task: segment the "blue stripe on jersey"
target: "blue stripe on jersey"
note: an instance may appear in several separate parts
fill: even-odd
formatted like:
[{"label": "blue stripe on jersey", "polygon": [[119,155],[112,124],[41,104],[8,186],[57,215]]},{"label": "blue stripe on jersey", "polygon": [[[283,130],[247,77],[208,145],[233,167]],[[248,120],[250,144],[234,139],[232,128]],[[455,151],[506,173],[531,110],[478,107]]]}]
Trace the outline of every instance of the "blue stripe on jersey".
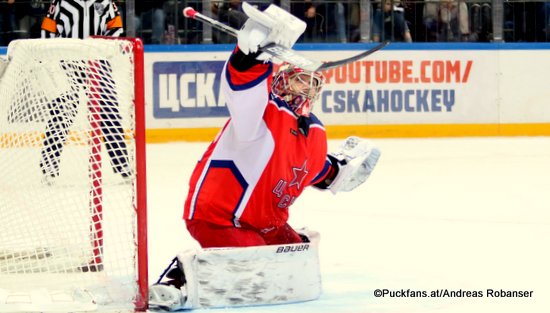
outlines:
[{"label": "blue stripe on jersey", "polygon": [[[276,95],[272,93],[271,92],[270,97],[270,98],[277,106],[279,108],[285,109],[294,114],[294,112],[287,102],[282,99]],[[311,113],[310,112],[309,120],[310,118],[309,124],[310,126],[315,125],[319,126],[323,128],[324,128],[324,126],[322,122],[317,118],[315,114]]]},{"label": "blue stripe on jersey", "polygon": [[279,109],[283,109],[294,115],[297,119],[297,117],[294,113],[294,112],[288,104],[288,103],[279,97],[272,93],[271,92],[269,96],[272,101]]},{"label": "blue stripe on jersey", "polygon": [[312,125],[317,125],[323,127],[324,127],[323,123],[317,118],[315,114],[312,113],[311,112],[309,117],[311,121],[310,127]]},{"label": "blue stripe on jersey", "polygon": [[257,78],[247,83],[238,85],[232,83],[231,76],[229,69],[228,71],[227,66],[226,64],[226,79],[228,83],[232,90],[236,91],[240,91],[252,88],[259,84],[266,79],[271,75],[273,70],[273,66],[272,63],[269,63],[269,66],[265,73],[264,73]]},{"label": "blue stripe on jersey", "polygon": [[242,188],[242,193],[233,212],[234,220],[232,221],[235,227],[240,227],[238,220],[240,219],[235,215],[242,202],[244,196],[249,185],[235,164],[232,160],[212,160],[210,163],[210,168],[228,168],[237,180]]}]

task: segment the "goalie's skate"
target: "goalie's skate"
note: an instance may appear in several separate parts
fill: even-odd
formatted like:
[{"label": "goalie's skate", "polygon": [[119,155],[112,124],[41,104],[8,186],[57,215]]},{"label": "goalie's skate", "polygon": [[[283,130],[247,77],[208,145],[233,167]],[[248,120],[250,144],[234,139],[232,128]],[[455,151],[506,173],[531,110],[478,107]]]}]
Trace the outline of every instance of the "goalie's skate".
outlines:
[{"label": "goalie's skate", "polygon": [[170,263],[160,276],[156,283],[149,288],[149,308],[172,311],[183,309],[187,301],[186,280],[184,272],[180,267],[177,257],[175,257]]},{"label": "goalie's skate", "polygon": [[172,285],[160,284],[150,285],[149,292],[149,309],[156,309],[172,311],[183,309],[187,298],[184,294],[184,288],[180,289],[177,288]]}]

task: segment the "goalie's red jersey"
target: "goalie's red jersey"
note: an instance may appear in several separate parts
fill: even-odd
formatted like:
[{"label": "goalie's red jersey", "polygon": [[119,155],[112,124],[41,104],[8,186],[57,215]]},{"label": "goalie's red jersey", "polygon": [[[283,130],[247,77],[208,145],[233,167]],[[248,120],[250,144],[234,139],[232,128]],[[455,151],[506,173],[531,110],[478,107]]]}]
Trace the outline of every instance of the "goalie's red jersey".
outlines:
[{"label": "goalie's red jersey", "polygon": [[307,121],[310,125],[306,136],[298,128],[298,118],[285,101],[271,93],[271,84],[273,67],[271,63],[257,64],[245,71],[240,72],[228,62],[222,74],[222,87],[231,117],[204,154],[194,170],[190,179],[190,188],[185,205],[184,220],[200,220],[222,226],[246,227],[265,232],[273,228],[283,226],[288,221],[288,208],[303,191],[305,187],[323,180],[330,166],[326,159],[327,145],[325,129],[319,120],[312,114]]}]

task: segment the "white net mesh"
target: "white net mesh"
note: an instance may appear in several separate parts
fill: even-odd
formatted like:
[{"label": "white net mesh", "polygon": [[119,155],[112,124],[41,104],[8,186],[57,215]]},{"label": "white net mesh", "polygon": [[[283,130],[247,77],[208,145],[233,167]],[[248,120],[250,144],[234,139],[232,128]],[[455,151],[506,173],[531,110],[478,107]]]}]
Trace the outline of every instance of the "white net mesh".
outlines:
[{"label": "white net mesh", "polygon": [[[71,298],[76,309],[89,310],[96,307],[132,307],[137,293],[135,183],[136,173],[134,99],[134,72],[133,45],[131,41],[98,39],[75,40],[71,39],[32,40],[13,41],[8,48],[9,63],[0,79],[0,238],[0,310],[29,310],[36,306],[42,310],[49,305],[54,308],[59,298],[65,307]],[[46,289],[47,296],[35,292]]]}]

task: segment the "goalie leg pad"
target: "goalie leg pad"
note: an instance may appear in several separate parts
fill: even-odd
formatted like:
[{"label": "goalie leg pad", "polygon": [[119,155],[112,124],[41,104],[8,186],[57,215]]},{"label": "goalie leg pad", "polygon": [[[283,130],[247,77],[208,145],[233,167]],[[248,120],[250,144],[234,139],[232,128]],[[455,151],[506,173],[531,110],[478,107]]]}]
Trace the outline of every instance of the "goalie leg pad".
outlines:
[{"label": "goalie leg pad", "polygon": [[178,264],[183,270],[187,283],[179,290],[172,286],[154,285],[151,289],[149,302],[157,307],[172,310],[247,306],[281,304],[313,300],[318,298],[321,293],[321,281],[318,254],[319,234],[313,231],[299,230],[311,241],[307,243],[261,246],[238,248],[216,248],[187,250],[178,255]]}]

